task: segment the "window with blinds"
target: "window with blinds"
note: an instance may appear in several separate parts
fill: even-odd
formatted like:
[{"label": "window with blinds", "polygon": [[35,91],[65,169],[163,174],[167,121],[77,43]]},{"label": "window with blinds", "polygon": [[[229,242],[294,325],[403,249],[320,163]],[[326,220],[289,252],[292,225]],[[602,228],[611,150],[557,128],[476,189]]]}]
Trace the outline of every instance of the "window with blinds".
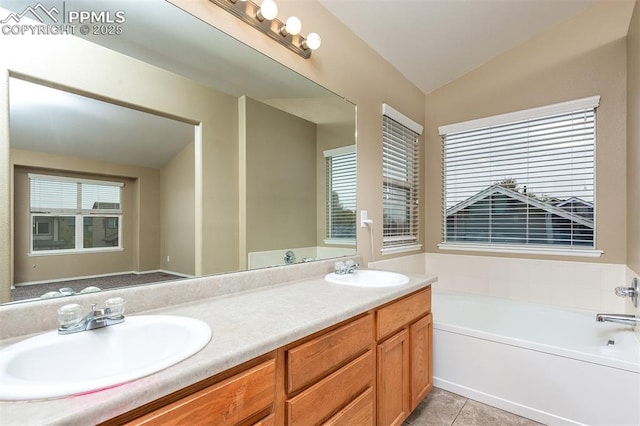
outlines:
[{"label": "window with blinds", "polygon": [[422,131],[422,127],[387,105],[383,106],[383,247],[382,252],[390,252],[417,249],[421,247],[418,243],[419,221],[419,210],[418,206],[419,190],[419,138]]},{"label": "window with blinds", "polygon": [[594,182],[595,120],[599,97],[592,97],[564,103],[441,127],[442,145],[444,226],[443,243],[462,245],[522,246],[571,249],[595,249],[595,199]]},{"label": "window with blinds", "polygon": [[30,186],[30,206],[32,229],[31,247],[33,252],[43,253],[49,251],[74,251],[112,247],[121,248],[121,195],[122,183],[33,174],[29,174]]},{"label": "window with blinds", "polygon": [[324,151],[326,163],[326,219],[326,236],[325,243],[344,244],[355,244],[356,232],[356,158],[355,145]]}]

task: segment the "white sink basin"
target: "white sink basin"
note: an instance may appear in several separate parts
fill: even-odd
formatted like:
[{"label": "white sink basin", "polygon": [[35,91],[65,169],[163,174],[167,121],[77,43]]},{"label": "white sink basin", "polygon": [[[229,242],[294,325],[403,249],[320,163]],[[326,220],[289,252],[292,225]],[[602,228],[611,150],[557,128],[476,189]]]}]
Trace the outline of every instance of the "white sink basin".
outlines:
[{"label": "white sink basin", "polygon": [[409,277],[399,273],[378,270],[356,269],[353,273],[343,274],[330,273],[325,276],[325,280],[332,283],[352,286],[369,287],[382,287],[397,286],[407,284],[409,281]]},{"label": "white sink basin", "polygon": [[211,340],[211,329],[206,323],[192,318],[176,316],[149,315],[126,317],[125,322],[107,327],[68,335],[59,335],[57,331],[48,332],[19,342],[0,350],[0,400],[27,400],[53,398],[96,391],[137,379],[161,370],[179,362],[201,350]]}]

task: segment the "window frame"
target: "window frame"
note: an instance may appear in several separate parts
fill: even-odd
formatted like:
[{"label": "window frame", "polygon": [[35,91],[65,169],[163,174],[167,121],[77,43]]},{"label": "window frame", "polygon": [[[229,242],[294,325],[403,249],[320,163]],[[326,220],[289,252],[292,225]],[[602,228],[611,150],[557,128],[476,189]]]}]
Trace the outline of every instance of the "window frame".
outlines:
[{"label": "window frame", "polygon": [[[596,204],[595,178],[596,158],[596,141],[597,115],[595,111],[599,105],[600,95],[565,102],[478,119],[438,127],[439,133],[442,138],[442,189],[442,240],[438,247],[443,250],[452,250],[486,252],[569,256],[592,257],[600,257],[604,251],[597,249]],[[512,123],[568,113],[575,111],[591,109],[594,111],[593,152],[593,247],[585,247],[565,245],[548,246],[523,243],[513,244],[482,242],[446,242],[447,222],[447,191],[445,177],[445,136],[454,133],[468,131],[494,126],[507,125]]]},{"label": "window frame", "polygon": [[[421,146],[421,137],[424,127],[385,103],[382,107],[383,132],[382,137],[382,193],[383,225],[381,254],[386,255],[421,250],[423,246],[420,242],[420,204],[419,206],[421,184],[420,180]],[[388,200],[389,189],[393,190],[408,191],[408,201],[394,204],[407,207],[405,218],[408,223],[408,232],[401,233],[393,232],[385,220],[385,210],[392,209],[392,204]],[[395,150],[405,150],[402,154],[406,157],[407,167],[389,166],[394,162],[390,152]],[[395,132],[406,133],[414,140],[402,140],[399,147]],[[396,176],[398,171],[403,174],[404,178]]]},{"label": "window frame", "polygon": [[[29,185],[29,215],[30,219],[29,256],[43,256],[122,251],[124,250],[122,242],[123,230],[123,216],[122,203],[124,183],[111,181],[90,179],[56,175],[49,175],[33,173],[28,173]],[[77,184],[80,188],[83,184],[93,185],[119,187],[119,209],[82,209],[82,195],[77,197],[77,205],[73,208],[33,207],[31,199],[32,180],[55,182],[67,182]],[[37,239],[33,231],[36,217],[51,217],[51,227],[55,218],[64,217],[73,218],[75,230],[74,241],[74,249],[58,249],[34,250],[34,243]],[[84,247],[84,218],[103,218],[107,221],[114,218],[118,220],[118,246]],[[53,229],[50,229],[49,235],[53,235]]]}]

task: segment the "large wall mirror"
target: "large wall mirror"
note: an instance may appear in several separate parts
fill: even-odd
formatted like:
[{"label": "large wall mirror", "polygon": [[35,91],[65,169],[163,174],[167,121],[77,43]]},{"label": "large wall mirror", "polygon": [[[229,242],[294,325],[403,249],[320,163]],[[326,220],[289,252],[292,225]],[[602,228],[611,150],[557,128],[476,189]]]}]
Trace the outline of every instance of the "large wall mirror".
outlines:
[{"label": "large wall mirror", "polygon": [[[74,10],[125,12],[121,35],[86,34],[45,36],[24,34],[3,38],[2,70],[8,82],[9,138],[0,136],[0,143],[10,145],[11,193],[11,209],[12,283],[11,298],[0,302],[38,300],[97,287],[103,289],[337,257],[355,253],[355,110],[356,106],[163,0],[94,2],[66,0],[40,2],[53,15]],[[21,1],[0,1],[0,20],[25,11],[32,3]],[[31,17],[28,12],[13,25],[24,25]]]}]

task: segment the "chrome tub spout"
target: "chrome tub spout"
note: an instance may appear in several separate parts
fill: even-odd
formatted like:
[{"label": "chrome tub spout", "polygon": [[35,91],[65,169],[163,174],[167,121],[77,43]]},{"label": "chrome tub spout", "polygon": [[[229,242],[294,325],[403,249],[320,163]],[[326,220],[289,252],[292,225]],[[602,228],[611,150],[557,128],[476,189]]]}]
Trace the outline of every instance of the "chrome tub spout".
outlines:
[{"label": "chrome tub spout", "polygon": [[611,322],[633,326],[639,323],[640,318],[634,315],[620,314],[604,314],[600,313],[596,315],[596,322]]}]

